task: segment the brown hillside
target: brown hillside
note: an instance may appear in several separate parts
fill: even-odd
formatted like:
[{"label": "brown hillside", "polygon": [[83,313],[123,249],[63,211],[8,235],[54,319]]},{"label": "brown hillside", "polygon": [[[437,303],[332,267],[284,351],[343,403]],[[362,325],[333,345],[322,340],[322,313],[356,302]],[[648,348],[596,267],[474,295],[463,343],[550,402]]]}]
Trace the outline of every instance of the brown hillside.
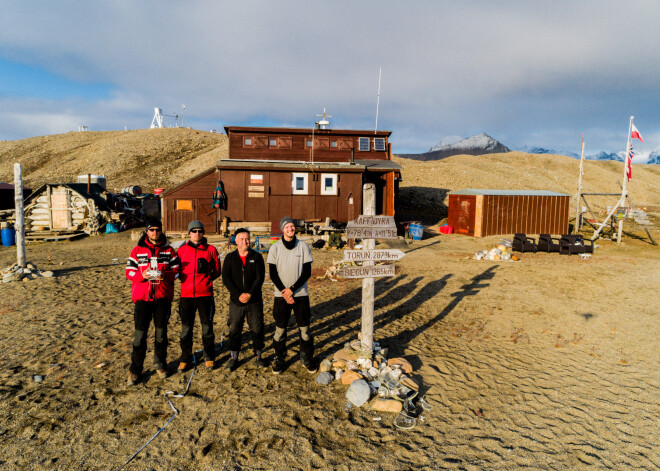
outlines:
[{"label": "brown hillside", "polygon": [[55,183],[76,181],[76,176],[89,173],[107,176],[108,190],[117,191],[126,186],[138,185],[146,192],[152,192],[154,188],[173,186],[209,168],[217,161],[228,156],[227,135],[181,128],[162,128],[125,131],[78,132],[30,138],[16,141],[0,141],[0,181],[13,182],[13,163],[18,162],[23,165],[24,186],[35,188],[47,182]]},{"label": "brown hillside", "polygon": [[[89,173],[106,175],[109,189],[117,191],[126,186],[139,184],[146,193],[158,187],[169,188],[213,166],[219,160],[228,157],[227,135],[181,128],[163,128],[126,131],[78,132],[0,142],[0,181],[13,182],[13,162],[22,163],[25,185],[35,188],[46,182],[75,182],[76,176]],[[550,190],[572,195],[576,193],[579,161],[565,156],[527,154],[518,152],[478,156],[458,155],[437,161],[424,162],[395,157],[395,161],[403,167],[401,190],[401,212],[431,224],[446,216],[447,192],[455,190],[473,188],[489,189]],[[639,206],[660,207],[660,165],[634,165],[630,189],[633,201]],[[623,163],[585,161],[584,192],[612,193],[620,191]],[[616,203],[617,197],[589,198],[595,210]]]},{"label": "brown hillside", "polygon": [[[435,223],[446,216],[447,192],[468,188],[477,189],[548,190],[573,195],[577,193],[579,160],[559,155],[540,155],[515,152],[478,156],[457,155],[438,161],[425,162],[395,157],[394,161],[403,167],[401,189],[401,210],[408,217],[421,220],[428,224]],[[620,193],[623,170],[623,162],[612,162],[584,161],[583,193]],[[657,211],[660,207],[660,192],[656,191],[660,184],[660,165],[633,165],[633,179],[629,184],[631,198],[637,207],[648,207]],[[618,196],[588,197],[589,204],[595,210],[604,210],[605,206],[617,204]],[[576,205],[573,201],[571,207],[571,215]]]}]

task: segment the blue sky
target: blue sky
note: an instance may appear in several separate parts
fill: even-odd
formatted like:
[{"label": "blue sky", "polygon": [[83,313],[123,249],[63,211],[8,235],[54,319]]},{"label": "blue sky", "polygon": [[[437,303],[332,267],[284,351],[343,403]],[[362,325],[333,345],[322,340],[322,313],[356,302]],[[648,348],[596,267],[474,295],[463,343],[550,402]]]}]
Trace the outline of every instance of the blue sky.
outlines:
[{"label": "blue sky", "polygon": [[74,131],[82,124],[93,130],[149,128],[155,106],[170,114],[180,113],[180,104],[185,104],[184,125],[205,130],[221,130],[226,125],[273,125],[311,127],[325,107],[335,128],[371,129],[375,127],[379,67],[382,73],[378,128],[391,130],[394,153],[426,151],[446,136],[470,136],[484,131],[511,148],[533,145],[579,153],[581,133],[585,133],[586,153],[624,151],[629,116],[634,115],[645,142],[636,145],[639,162],[650,152],[660,150],[660,41],[660,1],[642,0],[633,3],[608,0],[537,2],[501,1],[341,1],[327,2],[254,0],[246,2],[198,1],[28,2],[11,0],[0,3],[0,140],[7,140]]}]

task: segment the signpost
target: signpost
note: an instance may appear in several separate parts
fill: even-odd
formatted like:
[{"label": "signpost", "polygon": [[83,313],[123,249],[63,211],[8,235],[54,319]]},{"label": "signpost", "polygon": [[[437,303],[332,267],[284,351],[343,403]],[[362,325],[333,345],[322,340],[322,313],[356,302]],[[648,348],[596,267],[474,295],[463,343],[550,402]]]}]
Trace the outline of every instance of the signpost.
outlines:
[{"label": "signpost", "polygon": [[397,239],[397,231],[393,216],[375,216],[375,184],[365,184],[363,190],[363,209],[365,214],[347,223],[346,234],[347,238],[358,238],[363,239],[363,250],[345,250],[344,255],[344,261],[361,261],[363,266],[356,266],[348,267],[338,270],[338,275],[347,278],[363,278],[362,287],[362,313],[361,340],[363,351],[371,355],[373,351],[374,292],[374,277],[395,276],[395,268],[394,264],[375,265],[374,261],[396,261],[406,255],[401,250],[395,249],[375,250],[375,239]]}]

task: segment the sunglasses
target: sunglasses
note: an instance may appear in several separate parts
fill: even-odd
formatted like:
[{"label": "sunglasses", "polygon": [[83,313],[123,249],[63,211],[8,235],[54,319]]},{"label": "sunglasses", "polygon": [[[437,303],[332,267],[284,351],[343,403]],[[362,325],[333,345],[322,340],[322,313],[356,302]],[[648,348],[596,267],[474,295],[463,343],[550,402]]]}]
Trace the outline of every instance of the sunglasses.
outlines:
[{"label": "sunglasses", "polygon": [[148,231],[151,232],[161,232],[163,231],[159,228],[149,228]]},{"label": "sunglasses", "polygon": [[194,229],[189,232],[194,233],[202,233],[203,235],[204,231],[199,229],[198,229]]}]

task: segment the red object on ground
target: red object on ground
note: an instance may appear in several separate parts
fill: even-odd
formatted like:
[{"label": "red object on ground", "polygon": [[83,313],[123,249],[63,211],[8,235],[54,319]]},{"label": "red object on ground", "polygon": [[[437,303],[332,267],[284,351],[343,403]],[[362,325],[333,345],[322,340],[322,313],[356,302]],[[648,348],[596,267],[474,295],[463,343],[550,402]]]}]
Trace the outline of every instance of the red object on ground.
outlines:
[{"label": "red object on ground", "polygon": [[441,226],[440,231],[443,234],[452,234],[453,232],[453,228],[447,224],[443,224],[445,225]]},{"label": "red object on ground", "polygon": [[155,188],[154,191],[154,195],[158,195],[165,191],[165,188]]}]

